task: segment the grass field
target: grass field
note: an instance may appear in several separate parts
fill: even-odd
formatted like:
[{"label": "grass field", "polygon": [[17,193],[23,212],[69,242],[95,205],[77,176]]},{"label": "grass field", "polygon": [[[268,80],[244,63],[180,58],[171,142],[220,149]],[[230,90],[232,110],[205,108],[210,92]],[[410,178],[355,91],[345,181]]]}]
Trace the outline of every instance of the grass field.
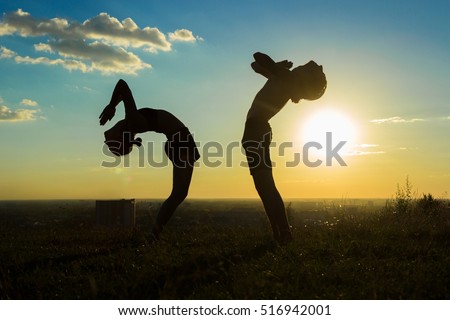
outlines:
[{"label": "grass field", "polygon": [[345,206],[333,205],[303,210],[300,203],[288,202],[288,214],[295,240],[290,244],[281,248],[272,241],[267,220],[259,201],[208,201],[192,200],[184,203],[170,222],[159,244],[148,245],[145,240],[159,206],[159,201],[138,201],[136,207],[137,229],[99,227],[94,224],[95,201],[46,201],[0,202],[0,298],[5,299],[450,299],[450,235],[449,210],[444,202],[425,198],[404,203],[393,201],[383,207]]}]

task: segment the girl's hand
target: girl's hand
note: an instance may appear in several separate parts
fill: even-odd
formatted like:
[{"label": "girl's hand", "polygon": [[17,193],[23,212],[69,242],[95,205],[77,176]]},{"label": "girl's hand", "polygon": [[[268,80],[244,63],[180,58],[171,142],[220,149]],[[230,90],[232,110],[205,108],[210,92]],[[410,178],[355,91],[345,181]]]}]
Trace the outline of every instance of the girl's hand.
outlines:
[{"label": "girl's hand", "polygon": [[278,66],[282,68],[289,69],[293,66],[293,63],[292,62],[287,60],[282,60],[284,61],[280,61],[276,63],[277,65]]},{"label": "girl's hand", "polygon": [[109,104],[109,105],[106,106],[102,112],[99,117],[100,121],[100,125],[104,125],[105,123],[113,118],[115,114],[115,107]]}]

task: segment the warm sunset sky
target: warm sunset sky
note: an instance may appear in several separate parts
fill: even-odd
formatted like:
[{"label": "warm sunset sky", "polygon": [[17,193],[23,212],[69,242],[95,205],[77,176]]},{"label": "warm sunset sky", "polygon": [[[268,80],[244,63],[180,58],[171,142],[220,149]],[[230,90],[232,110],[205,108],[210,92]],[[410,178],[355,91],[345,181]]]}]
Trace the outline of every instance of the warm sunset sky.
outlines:
[{"label": "warm sunset sky", "polygon": [[[109,101],[112,89],[119,78],[125,79],[133,91],[138,107],[166,108],[180,118],[192,131],[203,155],[193,177],[190,193],[191,198],[245,198],[257,196],[247,168],[239,166],[244,157],[236,144],[241,138],[246,114],[254,96],[264,83],[264,79],[250,68],[253,53],[261,50],[277,60],[290,59],[296,66],[313,60],[323,65],[328,81],[327,91],[321,99],[313,102],[289,103],[271,122],[275,143],[292,142],[292,147],[283,151],[272,147],[275,179],[284,198],[336,197],[341,198],[372,197],[389,198],[395,194],[397,183],[403,183],[408,175],[419,194],[428,191],[438,197],[449,197],[450,187],[450,2],[446,1],[190,1],[79,1],[0,1],[0,14],[0,199],[107,198],[125,197],[142,198],[164,198],[170,193],[172,166],[157,168],[149,164],[148,147],[134,150],[127,168],[123,161],[115,168],[106,168],[101,164],[115,161],[113,157],[102,152],[103,132],[113,124],[98,126],[98,115]],[[333,133],[333,148],[342,140],[348,141],[339,153],[348,166],[342,166],[335,160],[327,168],[323,153],[310,151],[308,161],[324,160],[319,167],[307,167],[303,161],[294,166],[287,165],[306,143],[314,141],[324,144],[326,131]],[[147,133],[141,136],[146,141],[153,141],[155,150],[153,161],[162,161],[162,135]],[[215,154],[219,145],[230,150],[228,156],[207,157]],[[124,115],[120,105],[114,123]]]}]

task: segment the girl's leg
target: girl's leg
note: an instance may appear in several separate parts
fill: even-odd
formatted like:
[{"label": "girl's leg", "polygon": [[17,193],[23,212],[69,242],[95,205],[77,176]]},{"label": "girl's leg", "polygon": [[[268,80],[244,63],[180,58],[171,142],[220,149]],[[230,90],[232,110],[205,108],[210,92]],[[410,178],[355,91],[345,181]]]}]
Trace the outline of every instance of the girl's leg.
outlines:
[{"label": "girl's leg", "polygon": [[255,170],[252,175],[256,189],[263,203],[267,215],[271,224],[273,233],[275,240],[281,243],[291,242],[292,238],[286,215],[285,207],[282,199],[276,187],[271,170]]},{"label": "girl's leg", "polygon": [[193,166],[179,167],[174,165],[173,170],[173,184],[172,191],[170,195],[165,201],[162,205],[158,213],[155,224],[152,231],[152,236],[154,240],[159,240],[161,231],[170,219],[177,208],[183,201],[187,196],[192,176],[193,170]]}]

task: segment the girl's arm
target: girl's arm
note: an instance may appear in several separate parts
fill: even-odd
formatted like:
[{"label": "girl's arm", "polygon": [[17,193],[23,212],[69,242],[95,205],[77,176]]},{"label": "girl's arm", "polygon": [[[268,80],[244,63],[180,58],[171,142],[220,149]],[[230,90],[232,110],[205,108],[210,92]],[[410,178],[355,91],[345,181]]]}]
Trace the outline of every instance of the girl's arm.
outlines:
[{"label": "girl's arm", "polygon": [[100,116],[100,125],[104,125],[107,121],[112,119],[114,116],[116,107],[120,102],[124,101],[125,113],[125,117],[128,118],[138,111],[131,91],[127,84],[124,80],[120,79],[117,83],[113,91],[112,96],[110,102],[104,109]]},{"label": "girl's arm", "polygon": [[104,125],[108,120],[110,120],[114,117],[116,106],[121,102],[123,102],[125,110],[125,117],[127,129],[135,133],[139,133],[147,131],[148,127],[147,120],[141,115],[137,109],[131,90],[128,85],[124,80],[120,79],[117,83],[114,89],[110,102],[104,109],[100,116],[100,125]]},{"label": "girl's arm", "polygon": [[292,67],[292,62],[285,60],[278,62],[276,62],[271,58],[267,55],[263,53],[258,52],[253,55],[255,61],[251,65],[252,69],[256,72],[262,75],[267,78],[277,75],[288,70]]}]

